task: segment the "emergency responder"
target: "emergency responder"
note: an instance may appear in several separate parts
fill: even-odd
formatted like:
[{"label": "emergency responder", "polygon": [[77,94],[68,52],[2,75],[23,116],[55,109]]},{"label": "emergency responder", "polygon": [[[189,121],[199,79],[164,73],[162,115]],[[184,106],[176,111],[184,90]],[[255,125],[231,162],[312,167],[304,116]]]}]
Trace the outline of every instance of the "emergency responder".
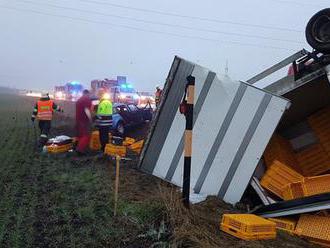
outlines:
[{"label": "emergency responder", "polygon": [[40,147],[44,146],[47,142],[48,141],[48,137],[51,127],[51,122],[53,115],[53,111],[63,112],[63,110],[51,100],[48,94],[43,94],[39,100],[37,102],[34,108],[31,119],[33,123],[36,117],[39,121],[38,125],[40,130],[40,134],[39,145]]},{"label": "emergency responder", "polygon": [[110,95],[108,93],[104,92],[101,97],[99,103],[97,107],[95,124],[99,130],[99,134],[102,152],[103,150],[104,152],[106,144],[109,143],[109,134],[112,124],[112,115],[113,111],[112,106],[113,108],[112,103],[110,99]]},{"label": "emergency responder", "polygon": [[161,99],[162,91],[158,85],[156,88],[155,97],[155,101],[156,107],[158,107]]},{"label": "emergency responder", "polygon": [[90,94],[88,90],[84,90],[82,95],[78,100],[76,103],[76,125],[78,136],[78,144],[76,150],[76,151],[79,155],[83,155],[85,154],[89,144],[90,140],[92,125],[92,113],[91,115],[92,102],[90,96]]}]

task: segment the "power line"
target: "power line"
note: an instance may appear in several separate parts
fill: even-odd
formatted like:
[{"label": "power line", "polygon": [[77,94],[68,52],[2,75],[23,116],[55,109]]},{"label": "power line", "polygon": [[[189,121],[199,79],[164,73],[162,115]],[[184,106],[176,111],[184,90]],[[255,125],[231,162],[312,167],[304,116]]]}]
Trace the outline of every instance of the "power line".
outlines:
[{"label": "power line", "polygon": [[74,8],[45,3],[37,3],[32,1],[26,0],[16,0],[21,2],[28,3],[36,5],[42,5],[60,9],[62,9],[79,12],[84,13],[95,14],[108,17],[113,17],[123,19],[130,20],[143,23],[159,25],[177,28],[181,28],[183,29],[197,31],[213,33],[220,34],[236,36],[241,37],[256,38],[260,39],[276,41],[294,43],[299,44],[303,44],[305,43],[294,40],[275,38],[263,36],[255,35],[243,34],[232,32],[221,31],[208,29],[191,27],[182,25],[175,24],[171,24],[159,22],[151,21],[135,18],[117,15],[110,14],[106,14],[101,12],[87,10]]},{"label": "power line", "polygon": [[306,3],[293,1],[281,0],[268,0],[268,1],[280,3],[295,5],[304,6],[310,6],[320,8],[324,8],[324,6],[319,5],[311,3]]},{"label": "power line", "polygon": [[139,31],[151,33],[155,33],[159,34],[166,35],[183,38],[200,40],[221,43],[226,44],[226,43],[230,44],[248,46],[260,48],[266,48],[280,50],[294,51],[296,49],[292,49],[281,47],[264,45],[251,43],[247,43],[232,41],[221,41],[216,39],[206,38],[198,36],[192,36],[184,35],[173,33],[154,30],[140,28],[132,26],[127,25],[117,24],[106,22],[96,21],[88,19],[77,17],[72,17],[64,15],[62,15],[47,13],[35,10],[27,9],[21,9],[13,7],[8,6],[0,5],[0,8],[8,9],[17,11],[22,12],[27,12],[44,15],[49,16],[62,18],[71,20],[76,21],[81,21],[86,23],[90,23],[99,24],[105,25],[110,28],[113,27],[117,27]]},{"label": "power line", "polygon": [[128,9],[137,11],[150,13],[162,15],[166,16],[177,17],[195,20],[212,22],[226,24],[242,26],[247,27],[247,26],[257,28],[261,28],[269,30],[277,30],[284,31],[301,33],[303,31],[301,30],[300,30],[289,28],[270,26],[266,25],[254,24],[245,23],[228,21],[221,20],[203,17],[191,16],[179,14],[160,11],[148,9],[134,7],[111,3],[107,2],[103,2],[92,0],[79,0],[79,1],[87,3],[92,3],[102,5],[106,5],[124,9]]}]

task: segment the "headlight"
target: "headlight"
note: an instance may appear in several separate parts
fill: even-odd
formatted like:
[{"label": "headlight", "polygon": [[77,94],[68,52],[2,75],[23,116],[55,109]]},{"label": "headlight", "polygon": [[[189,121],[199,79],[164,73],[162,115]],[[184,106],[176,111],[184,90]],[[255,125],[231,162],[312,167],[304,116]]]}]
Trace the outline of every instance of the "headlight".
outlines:
[{"label": "headlight", "polygon": [[141,100],[146,100],[146,96],[141,96]]},{"label": "headlight", "polygon": [[102,98],[105,99],[110,99],[110,94],[108,93],[104,93]]},{"label": "headlight", "polygon": [[56,92],[56,97],[61,98],[63,97],[63,93],[61,92]]},{"label": "headlight", "polygon": [[139,97],[138,95],[137,95],[133,95],[133,97],[135,100],[140,98]]},{"label": "headlight", "polygon": [[125,96],[127,95],[121,94],[120,93],[119,98],[123,99],[127,97]]}]

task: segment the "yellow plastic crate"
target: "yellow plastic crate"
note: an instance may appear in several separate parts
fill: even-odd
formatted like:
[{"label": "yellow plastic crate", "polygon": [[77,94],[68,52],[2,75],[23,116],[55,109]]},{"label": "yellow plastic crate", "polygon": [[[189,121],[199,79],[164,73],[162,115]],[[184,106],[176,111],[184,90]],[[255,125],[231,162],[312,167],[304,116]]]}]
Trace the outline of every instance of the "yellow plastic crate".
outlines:
[{"label": "yellow plastic crate", "polygon": [[255,215],[249,214],[224,214],[220,226],[221,230],[227,233],[244,240],[255,240],[268,239],[272,239],[276,238],[276,225],[275,223]]},{"label": "yellow plastic crate", "polygon": [[319,216],[313,215],[301,215],[301,216],[298,221],[296,228],[295,233],[299,236],[306,238],[312,242],[321,244],[326,245],[330,245],[330,217]]},{"label": "yellow plastic crate", "polygon": [[124,147],[125,146],[129,146],[135,143],[136,141],[134,138],[126,137],[124,141],[123,142]]},{"label": "yellow plastic crate", "polygon": [[330,158],[328,154],[320,144],[316,144],[296,154],[296,158],[298,162],[304,176],[314,176],[319,175],[330,170]]},{"label": "yellow plastic crate", "polygon": [[303,179],[303,176],[284,164],[280,162],[275,160],[273,163],[266,172],[260,182],[262,186],[279,197],[283,199],[283,195],[286,185],[290,184],[291,183],[299,181]]},{"label": "yellow plastic crate", "polygon": [[101,148],[101,146],[99,138],[99,131],[93,131],[91,136],[90,145],[89,145],[91,150],[100,150]]},{"label": "yellow plastic crate", "polygon": [[312,177],[306,177],[302,180],[298,182],[287,185],[284,191],[283,195],[285,200],[295,199],[298,198],[310,196],[330,192],[330,174],[320,176]]},{"label": "yellow plastic crate", "polygon": [[325,175],[313,177],[308,177],[304,178],[303,183],[302,183],[305,196],[309,196],[319,194],[330,192],[330,174]]},{"label": "yellow plastic crate", "polygon": [[56,154],[59,153],[64,153],[72,149],[73,148],[73,144],[71,143],[63,145],[58,145],[54,144],[47,146],[47,151],[50,153]]},{"label": "yellow plastic crate", "polygon": [[280,136],[276,134],[271,138],[271,139],[264,153],[264,157],[266,166],[269,167],[272,165],[275,160],[276,160],[294,169],[299,172],[300,172],[298,164],[294,155],[294,152],[291,145],[289,141]]},{"label": "yellow plastic crate", "polygon": [[138,141],[128,147],[130,150],[138,154],[140,154],[143,147],[144,141],[145,140],[141,140],[139,141]]},{"label": "yellow plastic crate", "polygon": [[113,157],[117,156],[117,155],[121,157],[125,157],[126,155],[126,147],[124,146],[117,145],[111,144],[107,144],[105,148],[105,149],[104,153],[110,156],[114,156]]},{"label": "yellow plastic crate", "polygon": [[[101,148],[100,140],[99,135],[99,131],[93,131],[91,137],[90,143],[89,146],[91,150],[100,150]],[[109,142],[112,138],[112,135],[113,134],[109,133]]]},{"label": "yellow plastic crate", "polygon": [[282,186],[284,185],[270,177],[266,174],[265,174],[260,183],[262,186],[264,188],[276,195],[282,199],[283,199],[284,187]]},{"label": "yellow plastic crate", "polygon": [[291,182],[299,180],[303,178],[303,176],[290,167],[282,163],[275,161],[273,165],[269,168],[269,172],[272,176],[276,177],[274,176],[278,177],[278,180],[283,181],[281,182],[285,184],[287,181]]},{"label": "yellow plastic crate", "polygon": [[267,220],[269,220],[275,223],[276,224],[276,228],[290,233],[291,234],[293,234],[295,230],[296,224],[297,222],[295,220],[287,218],[270,218]]},{"label": "yellow plastic crate", "polygon": [[301,198],[305,196],[302,184],[301,182],[294,182],[296,183],[291,183],[286,186],[283,192],[283,199],[285,200],[289,200],[294,199]]}]

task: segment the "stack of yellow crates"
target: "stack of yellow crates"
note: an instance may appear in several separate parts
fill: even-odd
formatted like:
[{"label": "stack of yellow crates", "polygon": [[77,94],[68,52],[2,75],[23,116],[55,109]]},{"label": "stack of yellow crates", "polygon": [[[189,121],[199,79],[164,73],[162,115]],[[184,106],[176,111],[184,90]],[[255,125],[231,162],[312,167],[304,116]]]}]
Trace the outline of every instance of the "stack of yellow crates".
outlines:
[{"label": "stack of yellow crates", "polygon": [[[294,152],[289,142],[277,135],[272,138],[264,154],[264,159],[268,169],[261,181],[262,186],[279,197],[285,200],[290,200],[330,192],[330,106],[314,114],[308,118],[308,122],[320,142],[300,151]],[[271,218],[270,220],[276,223],[277,228],[296,234],[312,242],[323,246],[330,247],[330,217],[326,211],[322,215],[318,214],[312,215],[301,215],[297,223],[293,220],[280,218]]]},{"label": "stack of yellow crates", "polygon": [[282,199],[283,199],[284,195],[283,195],[286,185],[303,180],[303,176],[284,164],[280,162],[275,160],[271,166],[268,169],[264,175],[260,182],[262,186]]}]

